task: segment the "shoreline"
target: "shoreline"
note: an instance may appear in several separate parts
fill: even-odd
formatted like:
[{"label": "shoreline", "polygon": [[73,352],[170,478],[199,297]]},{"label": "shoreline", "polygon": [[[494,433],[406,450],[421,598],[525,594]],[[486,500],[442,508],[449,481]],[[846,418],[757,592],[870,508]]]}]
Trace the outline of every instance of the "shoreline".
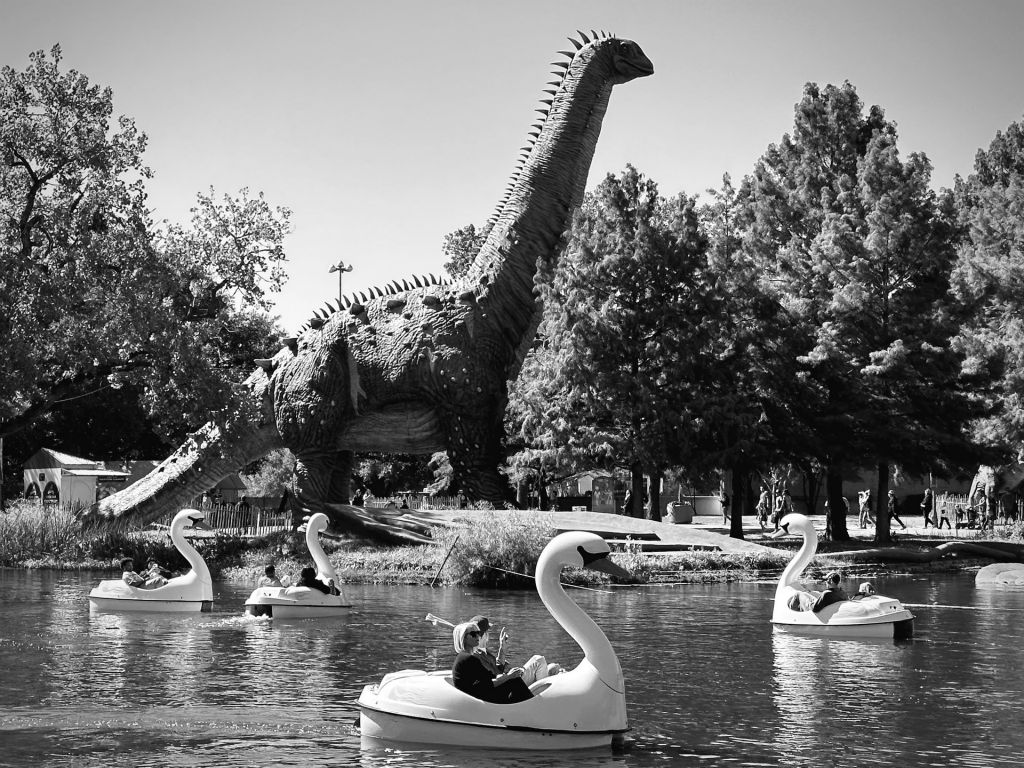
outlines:
[{"label": "shoreline", "polygon": [[[352,536],[323,542],[342,584],[434,585],[514,589],[533,589],[532,576],[527,575],[529,558],[491,553],[489,544],[480,548],[481,527],[503,529],[504,540],[528,538],[543,528],[549,533],[572,529],[597,531],[611,543],[614,559],[634,577],[616,584],[633,586],[770,581],[778,578],[801,544],[796,536],[772,538],[769,531],[762,531],[753,517],[744,518],[744,539],[732,539],[721,516],[695,516],[690,523],[670,523],[587,512],[507,512],[500,510],[434,510],[431,514],[443,520],[446,528],[470,532],[459,548],[477,547],[463,557],[474,560],[471,574],[447,560],[456,543],[440,528],[434,544],[385,546]],[[873,541],[874,529],[860,529],[854,516],[848,519],[849,541],[819,543],[817,554],[803,574],[811,582],[829,570],[839,570],[845,578],[860,579],[919,574],[972,572],[996,560],[1024,560],[1024,546],[1015,537],[999,540],[977,529],[943,530],[913,528],[897,531],[894,544],[879,548]],[[274,562],[279,574],[293,584],[300,569],[309,563],[304,546],[295,535],[282,535],[255,542],[252,548],[206,557],[215,580],[255,584],[267,563]],[[84,559],[77,561],[42,557],[3,567],[52,570],[93,571],[108,576],[120,572],[113,560]],[[606,586],[612,583],[603,575],[567,569],[562,581],[579,586]],[[810,518],[819,532],[825,528],[823,515]]]}]

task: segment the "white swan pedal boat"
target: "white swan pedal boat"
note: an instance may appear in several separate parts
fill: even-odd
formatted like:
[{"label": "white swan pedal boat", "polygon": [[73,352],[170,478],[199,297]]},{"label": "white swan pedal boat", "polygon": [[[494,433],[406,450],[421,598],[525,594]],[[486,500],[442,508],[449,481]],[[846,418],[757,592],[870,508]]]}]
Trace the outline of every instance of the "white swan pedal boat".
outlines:
[{"label": "white swan pedal boat", "polygon": [[854,638],[882,638],[907,639],[913,636],[913,614],[897,599],[876,594],[831,604],[818,611],[794,609],[794,606],[809,606],[816,597],[798,579],[817,551],[817,534],[811,521],[803,514],[787,514],[780,522],[780,530],[776,536],[799,533],[804,537],[799,551],[783,572],[776,591],[772,621],[776,628],[814,635]]},{"label": "white swan pedal boat", "polygon": [[208,568],[200,554],[184,537],[184,529],[204,527],[205,514],[197,509],[183,509],[176,514],[171,523],[169,531],[170,538],[177,549],[192,566],[190,571],[180,576],[170,579],[162,586],[150,588],[130,586],[121,579],[104,580],[88,594],[90,610],[125,612],[208,612],[212,610],[213,594],[212,579]]},{"label": "white swan pedal boat", "polygon": [[[343,615],[352,605],[345,603],[342,595],[327,594],[319,590],[307,587],[292,586],[288,587],[259,587],[251,593],[245,604],[246,613],[256,616],[265,616],[276,619],[317,618]],[[322,547],[319,536],[328,527],[329,519],[324,513],[314,513],[304,525],[307,547],[317,567],[317,579],[327,585],[331,580],[337,586],[338,578],[334,568]]]},{"label": "white swan pedal boat", "polygon": [[362,737],[392,741],[508,749],[543,750],[582,749],[606,746],[621,740],[628,729],[624,678],[616,655],[603,631],[565,592],[558,580],[563,566],[589,567],[618,575],[628,574],[608,559],[609,546],[600,536],[585,532],[570,532],[557,535],[544,549],[538,561],[536,573],[537,590],[548,611],[580,646],[585,656],[575,669],[540,679],[530,686],[534,698],[512,704],[498,704],[482,701],[454,688],[450,671],[429,672],[406,670],[386,675],[379,683],[365,686],[357,702],[360,710],[360,730]]}]

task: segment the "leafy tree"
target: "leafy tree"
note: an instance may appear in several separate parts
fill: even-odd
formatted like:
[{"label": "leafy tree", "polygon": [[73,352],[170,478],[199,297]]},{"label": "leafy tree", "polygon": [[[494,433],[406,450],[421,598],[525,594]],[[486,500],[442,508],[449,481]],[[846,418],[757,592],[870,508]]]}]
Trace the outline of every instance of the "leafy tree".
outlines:
[{"label": "leafy tree", "polygon": [[[890,462],[896,461],[917,472],[932,467],[940,458],[965,449],[960,430],[969,411],[950,340],[953,331],[946,295],[955,239],[948,196],[940,197],[929,188],[931,166],[924,155],[913,153],[904,162],[897,152],[895,127],[876,106],[866,114],[853,86],[846,82],[842,87],[808,84],[796,109],[794,132],[769,148],[742,190],[747,219],[745,244],[763,270],[766,284],[810,342],[791,362],[800,367],[808,399],[815,407],[804,412],[810,431],[807,455],[826,456],[831,535],[846,538],[841,492],[842,467],[876,459],[879,472],[878,499],[886,496]],[[881,509],[876,534],[879,541],[889,540],[889,516]]]},{"label": "leafy tree", "polygon": [[974,173],[965,181],[958,179],[956,192],[960,210],[960,222],[966,233],[952,277],[952,288],[965,312],[963,327],[954,342],[964,358],[964,372],[973,383],[986,408],[987,414],[972,425],[973,438],[1004,456],[1016,454],[1024,442],[1024,301],[1021,290],[1024,279],[1024,124],[1016,122],[997,134],[988,149],[978,151]]},{"label": "leafy tree", "polygon": [[22,429],[63,400],[129,384],[140,389],[146,408],[172,432],[181,421],[199,421],[231,401],[230,383],[239,373],[233,361],[242,350],[239,338],[254,339],[243,327],[269,329],[270,321],[236,307],[267,308],[265,291],[277,289],[281,280],[282,240],[288,229],[289,210],[272,208],[259,196],[199,195],[190,226],[154,226],[146,209],[144,183],[152,174],[142,161],[146,138],[128,117],[113,118],[112,94],[74,70],[60,71],[61,49],[55,46],[49,55],[36,51],[24,73],[5,67],[0,74],[0,298],[0,339],[6,352],[0,377],[0,437]]},{"label": "leafy tree", "polygon": [[[650,498],[657,500],[664,469],[683,462],[698,473],[707,462],[702,448],[708,440],[707,399],[723,388],[716,359],[716,321],[725,309],[721,297],[715,294],[706,256],[707,242],[699,225],[694,201],[682,195],[667,201],[660,197],[656,184],[629,165],[620,177],[608,176],[585,200],[574,220],[570,241],[555,268],[543,276],[540,291],[546,307],[541,332],[545,342],[525,365],[511,397],[533,450],[561,460],[582,455],[632,468],[634,500],[643,497],[642,475],[651,478]],[[656,504],[651,516],[661,517]]]},{"label": "leafy tree", "polygon": [[247,495],[254,497],[273,497],[282,496],[291,488],[295,466],[295,456],[286,448],[280,448],[272,451],[248,467],[240,475],[247,488]]},{"label": "leafy tree", "polygon": [[715,426],[712,442],[703,450],[708,461],[725,470],[733,484],[725,491],[731,495],[730,536],[743,538],[743,514],[753,514],[752,479],[763,467],[792,455],[784,449],[786,429],[793,433],[793,412],[798,408],[803,392],[793,395],[796,372],[780,351],[793,326],[777,299],[761,285],[761,267],[743,248],[741,223],[744,209],[727,173],[720,189],[707,189],[710,201],[700,209],[701,220],[709,238],[708,263],[716,291],[726,302],[717,321],[717,346],[720,352],[715,363],[722,385],[713,399],[706,400],[704,418]]}]

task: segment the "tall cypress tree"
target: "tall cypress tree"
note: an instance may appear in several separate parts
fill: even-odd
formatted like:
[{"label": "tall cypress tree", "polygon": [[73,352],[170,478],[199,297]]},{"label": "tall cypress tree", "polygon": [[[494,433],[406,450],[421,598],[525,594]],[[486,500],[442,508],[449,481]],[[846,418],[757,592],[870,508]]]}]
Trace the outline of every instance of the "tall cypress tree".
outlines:
[{"label": "tall cypress tree", "polygon": [[[890,462],[897,461],[910,471],[924,471],[950,450],[962,446],[961,432],[968,410],[959,381],[957,358],[949,342],[953,333],[946,298],[955,240],[948,202],[929,189],[930,166],[925,155],[912,154],[903,162],[896,149],[896,130],[877,106],[865,112],[852,84],[839,87],[808,84],[796,109],[794,130],[766,152],[743,187],[747,247],[764,270],[765,282],[811,341],[792,361],[815,386],[819,404],[809,423],[828,466],[829,530],[835,538],[846,538],[844,508],[839,487],[843,468],[874,462],[879,472],[878,500],[886,498]],[[876,540],[889,542],[889,517],[884,506],[878,510]]]}]

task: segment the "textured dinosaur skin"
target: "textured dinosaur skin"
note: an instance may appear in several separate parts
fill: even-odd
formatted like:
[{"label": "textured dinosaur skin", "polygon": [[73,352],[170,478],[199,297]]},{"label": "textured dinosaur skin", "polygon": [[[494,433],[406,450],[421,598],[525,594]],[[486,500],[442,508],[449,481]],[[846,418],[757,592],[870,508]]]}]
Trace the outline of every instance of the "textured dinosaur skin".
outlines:
[{"label": "textured dinosaur skin", "polygon": [[428,453],[447,449],[458,485],[469,497],[500,503],[510,497],[508,485],[498,471],[508,380],[516,378],[539,325],[541,309],[533,288],[539,259],[553,258],[582,196],[612,86],[653,73],[653,65],[634,42],[592,32],[593,40],[582,34],[565,61],[555,62],[557,79],[539,111],[545,117],[536,124],[503,200],[490,220],[490,232],[466,276],[451,285],[419,284],[392,287],[315,316],[297,339],[290,340],[272,359],[256,361],[260,366],[245,383],[249,405],[223,429],[210,425],[203,427],[146,479],[102,501],[95,513],[109,521],[128,516],[136,523],[154,519],[215,485],[222,477],[284,444],[297,457],[296,494],[300,505],[319,512],[325,503],[348,501],[351,452]]}]

